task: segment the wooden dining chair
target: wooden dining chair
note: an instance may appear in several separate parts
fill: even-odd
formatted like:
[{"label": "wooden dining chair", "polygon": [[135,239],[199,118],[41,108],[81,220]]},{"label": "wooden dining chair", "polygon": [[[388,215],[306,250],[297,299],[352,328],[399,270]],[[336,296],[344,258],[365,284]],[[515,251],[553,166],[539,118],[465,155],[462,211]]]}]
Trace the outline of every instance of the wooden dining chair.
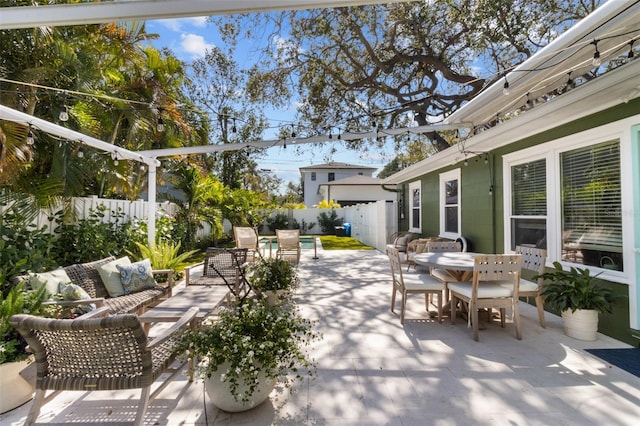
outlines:
[{"label": "wooden dining chair", "polygon": [[403,274],[400,254],[397,248],[389,246],[387,252],[390,262],[392,281],[392,290],[391,311],[394,312],[396,298],[396,294],[399,292],[401,296],[401,314],[400,316],[401,324],[404,324],[407,294],[424,294],[425,300],[425,309],[429,311],[429,295],[437,295],[437,308],[438,322],[441,322],[442,314],[444,284],[440,281],[432,277],[428,274]]},{"label": "wooden dining chair", "polygon": [[486,309],[499,308],[501,316],[501,326],[505,328],[505,314],[506,308],[511,308],[513,320],[516,328],[516,336],[518,340],[522,339],[518,303],[520,279],[522,264],[522,256],[518,254],[510,255],[476,255],[475,260],[472,282],[452,282],[448,285],[451,296],[451,322],[455,323],[457,301],[460,300],[468,305],[469,319],[473,328],[473,337],[475,341],[479,341],[479,334],[478,313],[479,309]]},{"label": "wooden dining chair", "polygon": [[[538,276],[544,273],[547,254],[546,250],[537,248],[521,246],[516,246],[515,252],[522,255],[522,267],[523,271],[528,271]],[[546,328],[546,324],[544,314],[544,301],[541,292],[545,281],[539,277],[536,281],[532,281],[521,278],[520,280],[519,297],[534,297],[541,327]]]},{"label": "wooden dining chair", "polygon": [[[461,243],[456,241],[431,241],[426,244],[425,251],[428,252],[460,252],[462,248]],[[435,278],[443,282],[445,289],[445,302],[449,302],[448,282],[460,281],[457,279],[444,269],[443,268],[430,268],[430,274]]]}]

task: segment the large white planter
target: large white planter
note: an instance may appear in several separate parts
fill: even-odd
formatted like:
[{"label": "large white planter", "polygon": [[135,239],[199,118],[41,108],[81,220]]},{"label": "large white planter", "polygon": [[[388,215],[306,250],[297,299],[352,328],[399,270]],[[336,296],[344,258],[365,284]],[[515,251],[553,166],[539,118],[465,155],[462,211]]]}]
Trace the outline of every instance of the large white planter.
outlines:
[{"label": "large white planter", "polygon": [[[276,380],[265,376],[261,378],[257,387],[253,393],[248,403],[244,403],[235,399],[231,392],[228,382],[223,382],[221,378],[222,374],[227,370],[228,366],[226,363],[219,366],[217,371],[212,374],[210,378],[205,378],[205,388],[208,395],[213,404],[220,409],[229,412],[239,412],[249,410],[259,405],[266,400],[276,384]],[[248,386],[241,384],[237,387],[240,394],[247,390]]]},{"label": "large white planter", "polygon": [[28,358],[27,360],[0,364],[0,389],[2,389],[2,397],[0,400],[0,414],[7,412],[16,408],[27,402],[33,398],[34,386],[23,378],[19,373],[34,360]]},{"label": "large white planter", "polygon": [[579,309],[573,312],[569,309],[562,312],[562,316],[564,325],[564,333],[568,336],[579,340],[588,341],[593,341],[597,340],[598,320],[598,312],[594,310],[581,310]]}]

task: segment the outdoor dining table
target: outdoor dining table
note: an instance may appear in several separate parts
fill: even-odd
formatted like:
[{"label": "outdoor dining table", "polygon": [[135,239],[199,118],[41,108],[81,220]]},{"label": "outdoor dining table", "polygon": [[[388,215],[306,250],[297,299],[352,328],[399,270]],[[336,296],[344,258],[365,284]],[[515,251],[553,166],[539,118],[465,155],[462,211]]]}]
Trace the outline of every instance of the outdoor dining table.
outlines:
[{"label": "outdoor dining table", "polygon": [[470,281],[472,277],[473,273],[475,258],[479,253],[465,252],[428,252],[415,254],[415,263],[419,265],[426,266],[432,268],[438,268],[446,271],[451,276],[452,280],[459,281]]}]

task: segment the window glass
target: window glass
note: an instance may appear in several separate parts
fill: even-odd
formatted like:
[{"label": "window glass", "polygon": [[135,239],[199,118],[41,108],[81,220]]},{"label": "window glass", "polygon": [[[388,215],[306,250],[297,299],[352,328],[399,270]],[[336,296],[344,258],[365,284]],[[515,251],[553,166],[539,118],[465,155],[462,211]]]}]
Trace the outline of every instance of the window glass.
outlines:
[{"label": "window glass", "polygon": [[417,181],[411,183],[409,187],[410,199],[409,207],[410,211],[409,215],[410,225],[410,230],[416,232],[421,232],[421,181]]},{"label": "window glass", "polygon": [[458,221],[458,179],[450,180],[445,182],[445,232],[450,233],[458,233],[459,226]]},{"label": "window glass", "polygon": [[614,270],[623,271],[622,242],[620,152],[619,141],[612,141],[561,153],[560,158],[562,197],[562,260]]},{"label": "window glass", "polygon": [[330,172],[329,174],[328,172],[328,181],[334,181],[335,179],[335,174],[334,172]]},{"label": "window glass", "polygon": [[311,181],[316,181],[316,172],[311,172]]},{"label": "window glass", "polygon": [[511,167],[511,249],[513,250],[518,245],[547,249],[546,234],[547,195],[546,188],[546,163],[545,158]]}]

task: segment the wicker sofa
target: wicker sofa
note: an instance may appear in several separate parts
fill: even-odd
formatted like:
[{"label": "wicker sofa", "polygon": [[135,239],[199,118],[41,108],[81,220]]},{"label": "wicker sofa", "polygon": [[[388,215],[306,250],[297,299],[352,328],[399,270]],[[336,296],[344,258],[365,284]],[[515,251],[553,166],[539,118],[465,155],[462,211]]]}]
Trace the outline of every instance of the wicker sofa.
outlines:
[{"label": "wicker sofa", "polygon": [[[110,297],[96,267],[103,264],[113,261],[116,257],[111,256],[106,258],[91,262],[79,264],[74,264],[63,268],[73,283],[83,288],[92,299],[80,301],[76,303],[94,303],[99,306],[103,305],[108,307],[111,314],[122,313],[142,313],[146,308],[157,304],[160,300],[171,296],[174,283],[173,276],[174,271],[170,269],[156,270],[152,271],[154,276],[159,275],[166,277],[166,282],[159,284],[154,287],[137,292],[115,297]],[[17,281],[24,280],[29,280],[29,275],[15,278]]]}]

